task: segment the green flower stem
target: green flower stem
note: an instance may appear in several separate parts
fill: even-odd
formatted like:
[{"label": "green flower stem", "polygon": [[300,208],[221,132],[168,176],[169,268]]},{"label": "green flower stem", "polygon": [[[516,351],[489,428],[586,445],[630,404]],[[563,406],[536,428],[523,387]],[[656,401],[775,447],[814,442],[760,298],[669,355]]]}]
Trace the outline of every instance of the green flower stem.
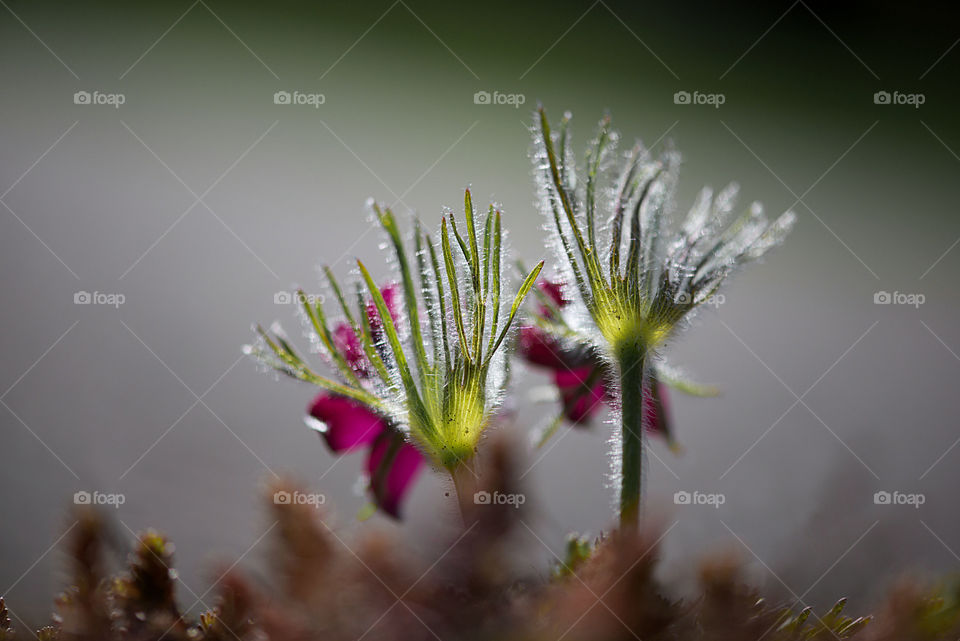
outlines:
[{"label": "green flower stem", "polygon": [[621,394],[621,427],[622,433],[620,511],[620,525],[623,530],[636,529],[638,525],[642,488],[644,393],[645,351],[637,345],[621,351],[619,363]]},{"label": "green flower stem", "polygon": [[455,490],[455,500],[457,511],[462,525],[466,526],[466,520],[464,514],[464,506],[473,501],[473,496],[469,493],[473,486],[466,474],[473,474],[467,465],[461,465],[448,470],[452,480]]}]

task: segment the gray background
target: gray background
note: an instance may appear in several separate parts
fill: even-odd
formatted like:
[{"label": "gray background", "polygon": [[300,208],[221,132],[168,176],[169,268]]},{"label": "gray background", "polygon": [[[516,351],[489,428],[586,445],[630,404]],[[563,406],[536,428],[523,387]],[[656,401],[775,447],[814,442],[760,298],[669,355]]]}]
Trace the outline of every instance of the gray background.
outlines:
[{"label": "gray background", "polygon": [[[654,441],[648,467],[648,515],[665,529],[662,574],[681,590],[695,578],[690,560],[720,550],[741,555],[753,580],[774,596],[821,606],[848,595],[863,612],[891,579],[907,571],[956,571],[960,529],[953,491],[959,476],[956,384],[960,368],[955,279],[960,259],[956,196],[960,143],[953,93],[960,61],[955,16],[892,3],[763,2],[722,9],[709,3],[554,3],[541,7],[495,2],[466,6],[401,0],[393,4],[223,3],[64,4],[2,1],[0,5],[0,270],[0,401],[0,506],[0,588],[19,617],[40,624],[63,575],[62,536],[74,522],[68,509],[77,490],[122,492],[127,502],[113,514],[121,537],[153,525],[175,539],[187,607],[211,585],[216,562],[259,566],[271,537],[257,494],[272,474],[291,475],[329,496],[347,541],[357,526],[359,456],[336,460],[300,420],[313,391],[290,382],[275,383],[239,356],[253,323],[280,319],[295,334],[292,308],[274,305],[274,294],[295,284],[317,287],[316,265],[327,262],[343,277],[357,255],[388,273],[362,205],[372,196],[434,224],[471,183],[476,200],[502,203],[513,248],[532,262],[544,253],[527,160],[529,112],[540,99],[554,118],[572,109],[579,149],[606,108],[627,140],[672,138],[685,156],[679,206],[688,207],[701,185],[740,181],[745,199],[761,199],[773,215],[793,206],[800,222],[786,246],[725,288],[726,304],[706,312],[668,352],[669,359],[725,392],[718,400],[673,397],[678,436],[688,451],[678,459]],[[537,510],[531,526],[546,546],[559,550],[567,531],[595,532],[611,523],[610,491],[605,487],[607,425],[566,433],[547,451],[527,454]],[[399,525],[375,516],[376,525],[413,539],[442,541],[436,513],[451,516],[442,478],[424,474]],[[673,505],[677,490],[724,493],[722,508]],[[877,490],[924,493],[923,507],[874,505]],[[321,108],[272,104],[277,90],[325,94]],[[525,106],[475,105],[472,94],[481,90],[524,94]],[[675,105],[672,96],[680,90],[725,94],[723,106]],[[78,90],[124,93],[124,106],[75,105]],[[924,94],[922,107],[873,104],[878,90]],[[120,308],[72,303],[79,290],[124,294]],[[924,294],[923,306],[873,305],[879,290]],[[531,571],[542,573],[551,554],[531,535]],[[545,414],[540,407],[520,410],[515,429],[522,432]],[[515,392],[518,402],[546,379],[532,370]]]}]

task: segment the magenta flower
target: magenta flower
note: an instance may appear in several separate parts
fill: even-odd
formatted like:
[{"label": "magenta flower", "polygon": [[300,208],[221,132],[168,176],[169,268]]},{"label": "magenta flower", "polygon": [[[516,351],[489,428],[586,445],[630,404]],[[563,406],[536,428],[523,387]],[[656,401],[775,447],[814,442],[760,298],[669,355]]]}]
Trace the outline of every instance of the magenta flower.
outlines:
[{"label": "magenta flower", "polygon": [[360,342],[352,328],[347,323],[340,323],[333,332],[333,344],[335,349],[343,355],[344,359],[351,369],[362,379],[368,379],[373,373]]},{"label": "magenta flower", "polygon": [[411,488],[424,462],[423,457],[418,450],[404,439],[403,435],[383,418],[360,403],[349,398],[326,392],[320,392],[310,405],[308,423],[322,435],[331,451],[336,454],[344,454],[368,448],[365,468],[370,480],[369,487],[373,500],[377,507],[395,518],[400,518],[402,502]]},{"label": "magenta flower", "polygon": [[605,385],[602,379],[591,382],[592,378],[602,378],[593,375],[600,371],[589,365],[572,369],[554,369],[553,374],[553,381],[558,390],[563,406],[563,411],[566,418],[575,425],[588,424],[592,416],[602,409],[603,403],[609,399]]},{"label": "magenta flower", "polygon": [[[334,393],[324,391],[317,395],[308,409],[307,423],[322,435],[333,454],[344,454],[367,448],[366,471],[369,478],[369,489],[376,506],[395,518],[400,518],[400,507],[424,462],[423,456],[388,420],[359,401]],[[340,323],[332,333],[332,344],[359,379],[365,380],[373,376],[373,368],[364,351],[362,343],[348,323]],[[396,320],[398,316],[396,308],[398,285],[388,285],[381,290],[391,315]],[[377,338],[382,331],[382,324],[373,303],[367,303],[366,310],[371,331]]]},{"label": "magenta flower", "polygon": [[314,384],[324,390],[309,407],[308,423],[320,432],[334,453],[366,449],[370,489],[376,506],[395,517],[425,458],[454,477],[469,463],[501,402],[508,378],[508,360],[501,352],[520,307],[543,267],[542,261],[524,278],[512,300],[503,296],[503,231],[500,211],[492,205],[479,229],[469,190],[464,193],[465,237],[450,213],[441,219],[439,245],[416,224],[412,238],[415,251],[408,256],[394,213],[371,202],[372,209],[393,247],[399,284],[379,288],[362,260],[357,263],[362,280],[356,282],[355,304],[350,304],[329,268],[324,268],[330,291],[343,313],[341,323],[330,324],[322,298],[315,301],[298,292],[310,341],[335,373],[335,379],[317,373],[299,354],[278,324],[269,332],[257,326],[258,341],[243,350],[264,365],[294,379]]},{"label": "magenta flower", "polygon": [[[608,386],[608,378],[603,361],[587,348],[567,343],[539,325],[527,325],[520,328],[518,343],[518,352],[527,362],[550,371],[561,402],[563,417],[575,426],[585,426],[606,405],[616,400]],[[644,396],[645,425],[648,432],[663,436],[672,448],[676,448],[666,405],[666,385],[654,380],[652,393]],[[546,326],[558,322],[560,313],[568,303],[563,294],[564,287],[561,282],[543,281],[538,284],[540,297],[536,315]]]},{"label": "magenta flower", "polygon": [[[397,308],[399,295],[400,297],[402,293],[398,284],[390,284],[380,290],[392,320],[394,324],[399,325],[399,317]],[[366,312],[372,333],[377,340],[381,339],[383,334],[383,325],[374,302],[372,298],[367,300],[366,307]]]}]

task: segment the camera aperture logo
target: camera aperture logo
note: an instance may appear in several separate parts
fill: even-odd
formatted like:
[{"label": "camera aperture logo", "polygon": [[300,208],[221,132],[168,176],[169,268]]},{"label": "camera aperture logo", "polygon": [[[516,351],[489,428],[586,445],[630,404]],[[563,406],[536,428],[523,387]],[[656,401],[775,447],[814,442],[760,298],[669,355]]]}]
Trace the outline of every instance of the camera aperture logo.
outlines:
[{"label": "camera aperture logo", "polygon": [[107,506],[111,506],[117,509],[126,502],[125,494],[119,493],[104,493],[97,491],[90,492],[82,490],[75,493],[73,500],[75,505]]},{"label": "camera aperture logo", "polygon": [[904,505],[911,506],[918,509],[925,503],[926,499],[925,495],[921,493],[906,493],[898,491],[881,491],[874,493],[874,504],[879,505]]},{"label": "camera aperture logo", "polygon": [[698,491],[688,492],[690,491],[677,491],[674,495],[674,503],[677,505],[686,505],[709,506],[713,507],[717,509],[726,502],[726,498],[724,494],[720,493],[706,493]]},{"label": "camera aperture logo", "polygon": [[319,493],[306,493],[298,491],[292,492],[281,490],[274,493],[273,500],[276,505],[304,505],[318,507],[326,503],[326,495]]},{"label": "camera aperture logo", "polygon": [[674,301],[678,304],[689,304],[704,305],[718,308],[726,302],[725,294],[717,293],[695,298],[689,292],[680,292],[674,297]]},{"label": "camera aperture logo", "polygon": [[917,109],[925,103],[925,94],[921,93],[905,93],[898,91],[889,92],[884,90],[874,92],[873,101],[875,105],[888,105],[911,106]]},{"label": "camera aperture logo", "polygon": [[321,294],[313,294],[301,293],[297,291],[292,291],[282,290],[274,293],[273,298],[275,305],[287,305],[294,304],[299,305],[308,304],[313,306],[325,303],[325,297]]},{"label": "camera aperture logo", "polygon": [[479,105],[506,105],[518,108],[526,102],[526,98],[525,94],[515,93],[511,94],[498,91],[491,92],[480,90],[475,93],[473,97],[474,104]]},{"label": "camera aperture logo", "polygon": [[875,305],[902,305],[913,306],[916,310],[925,303],[925,295],[921,293],[905,293],[897,291],[891,292],[881,290],[874,293],[873,300]]},{"label": "camera aperture logo", "polygon": [[311,93],[295,90],[291,92],[282,90],[274,93],[273,98],[274,104],[279,105],[308,106],[317,109],[326,102],[324,93]]},{"label": "camera aperture logo", "polygon": [[526,503],[526,495],[519,493],[512,494],[510,493],[502,493],[498,491],[491,492],[483,490],[474,493],[474,504],[479,505],[508,505],[517,508]]},{"label": "camera aperture logo", "polygon": [[96,90],[92,92],[82,90],[74,93],[73,98],[73,103],[77,105],[94,105],[111,106],[117,109],[127,101],[124,93],[105,93]]},{"label": "camera aperture logo", "polygon": [[676,92],[673,97],[674,104],[679,105],[703,105],[712,106],[717,109],[726,102],[725,94],[721,93],[706,93],[698,91],[689,92],[681,90]]},{"label": "camera aperture logo", "polygon": [[125,295],[121,293],[111,293],[95,291],[91,293],[86,291],[78,291],[74,293],[73,299],[74,305],[97,305],[110,306],[118,308],[125,303]]}]

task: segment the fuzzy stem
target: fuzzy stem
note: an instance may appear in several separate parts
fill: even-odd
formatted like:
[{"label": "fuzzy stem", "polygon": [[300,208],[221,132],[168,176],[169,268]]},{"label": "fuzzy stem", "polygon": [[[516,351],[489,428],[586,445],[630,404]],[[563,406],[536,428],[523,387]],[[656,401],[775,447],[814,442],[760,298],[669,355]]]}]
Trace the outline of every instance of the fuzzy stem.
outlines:
[{"label": "fuzzy stem", "polygon": [[634,529],[638,527],[642,487],[644,400],[644,391],[645,351],[637,345],[622,351],[619,361],[621,396],[621,427],[622,433],[620,511],[621,530]]},{"label": "fuzzy stem", "polygon": [[465,464],[461,464],[454,467],[448,468],[455,490],[456,495],[455,500],[457,511],[461,521],[461,525],[466,526],[466,520],[464,514],[464,506],[469,498],[470,502],[474,498],[468,494],[472,486],[464,475],[470,471]]}]

